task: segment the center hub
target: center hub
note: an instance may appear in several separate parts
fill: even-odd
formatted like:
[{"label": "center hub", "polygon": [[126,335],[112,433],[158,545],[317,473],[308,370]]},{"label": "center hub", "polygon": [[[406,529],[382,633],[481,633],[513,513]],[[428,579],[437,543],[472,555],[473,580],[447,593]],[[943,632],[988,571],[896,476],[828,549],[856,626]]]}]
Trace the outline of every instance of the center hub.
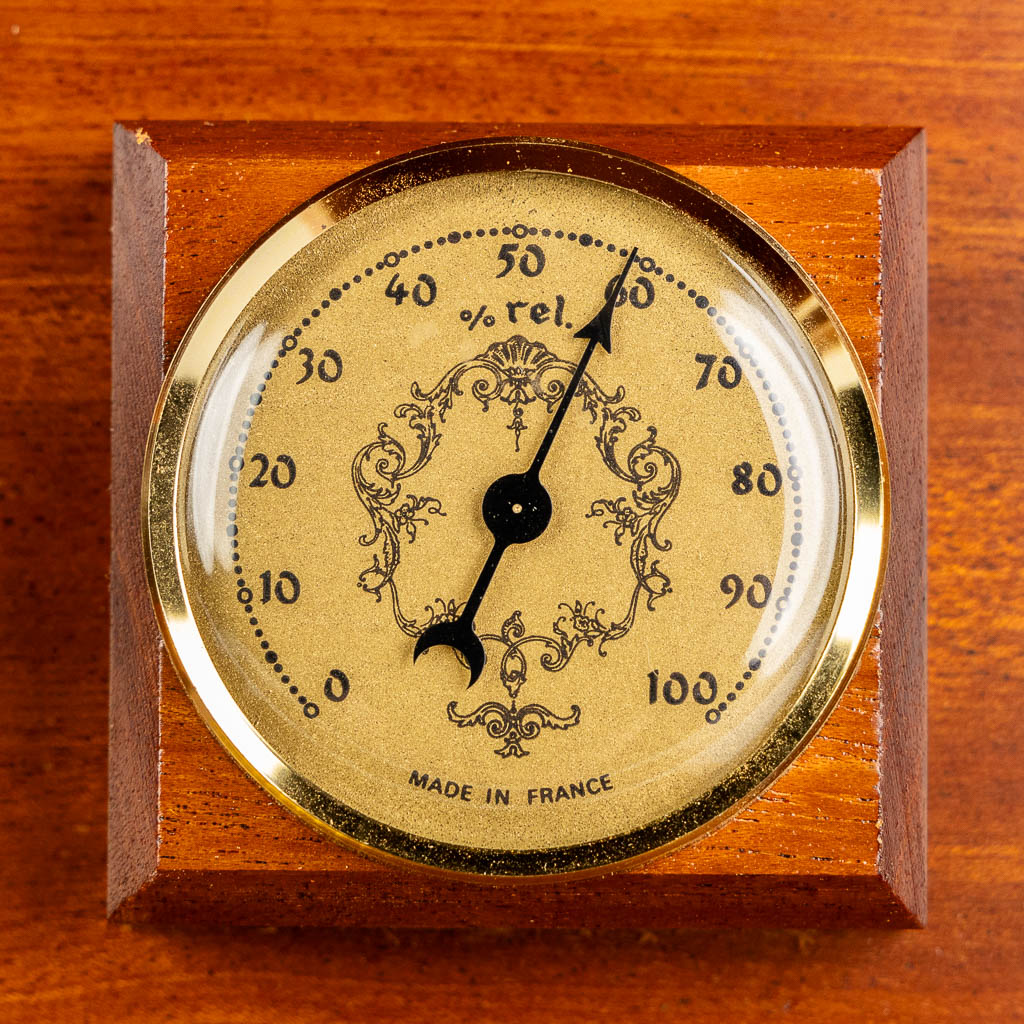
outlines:
[{"label": "center hub", "polygon": [[550,496],[537,477],[524,474],[510,474],[500,478],[490,485],[483,500],[482,513],[486,524],[496,539],[509,543],[525,543],[537,538],[546,528],[550,520],[552,507]]}]

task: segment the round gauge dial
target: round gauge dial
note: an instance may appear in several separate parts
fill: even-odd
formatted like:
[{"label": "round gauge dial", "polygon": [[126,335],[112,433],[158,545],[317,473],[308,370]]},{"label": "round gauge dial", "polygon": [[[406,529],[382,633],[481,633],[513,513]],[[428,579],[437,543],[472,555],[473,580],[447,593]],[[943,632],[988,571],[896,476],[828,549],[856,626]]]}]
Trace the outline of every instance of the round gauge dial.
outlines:
[{"label": "round gauge dial", "polygon": [[581,144],[519,139],[464,142],[395,159],[345,181],[308,203],[257,243],[207,299],[177,353],[158,408],[148,454],[144,523],[155,601],[178,669],[209,726],[260,784],[312,824],[369,852],[478,876],[525,876],[600,870],[693,838],[748,802],[784,768],[823,720],[854,668],[876,605],[886,544],[884,455],[870,395],[853,349],[821,295],[779,246],[736,210],[693,183],[643,161]]}]

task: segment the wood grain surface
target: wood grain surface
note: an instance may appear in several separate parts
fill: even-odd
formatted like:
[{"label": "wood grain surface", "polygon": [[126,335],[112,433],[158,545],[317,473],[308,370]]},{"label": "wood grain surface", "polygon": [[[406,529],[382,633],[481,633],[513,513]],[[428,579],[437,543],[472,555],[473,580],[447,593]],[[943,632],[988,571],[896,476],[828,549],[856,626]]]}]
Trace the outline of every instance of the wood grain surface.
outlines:
[{"label": "wood grain surface", "polygon": [[[228,4],[220,0],[142,5],[55,2],[6,4],[0,41],[0,308],[5,330],[0,473],[3,649],[0,814],[0,1016],[11,1021],[577,1020],[1009,1021],[1024,1017],[1024,826],[1024,730],[1019,705],[1024,624],[1021,545],[1024,310],[1022,279],[1024,32],[1018,0],[963,4],[721,2],[569,5],[548,2]],[[929,925],[916,932],[654,931],[643,932],[191,930],[109,925],[104,917],[109,436],[110,122],[145,117],[409,120],[920,124],[928,129],[930,249],[929,530]]]},{"label": "wood grain surface", "polygon": [[[271,925],[350,924],[370,918],[383,925],[542,925],[678,927],[683,924],[918,927],[925,917],[924,728],[925,240],[924,137],[915,129],[725,128],[702,126],[505,125],[147,122],[114,132],[111,575],[112,643],[108,907],[117,921],[229,922]],[[885,427],[893,516],[885,589],[866,655],[827,724],[790,768],[751,805],[695,844],[630,870],[588,880],[513,887],[461,882],[374,863],[310,832],[235,768],[193,710],[158,639],[143,571],[138,512],[144,442],[162,375],[205,295],[248,246],[311,194],[388,156],[479,134],[577,138],[652,159],[693,179],[757,217],[812,275],[840,314],[872,381]]]}]

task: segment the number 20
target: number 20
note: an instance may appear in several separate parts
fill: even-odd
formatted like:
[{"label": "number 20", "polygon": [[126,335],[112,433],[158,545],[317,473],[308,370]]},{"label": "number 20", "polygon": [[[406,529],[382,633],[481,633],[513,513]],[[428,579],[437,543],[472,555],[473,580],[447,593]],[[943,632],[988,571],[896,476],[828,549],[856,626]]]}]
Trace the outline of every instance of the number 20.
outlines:
[{"label": "number 20", "polygon": [[[248,485],[253,488],[259,488],[266,487],[268,483],[272,483],[275,488],[286,489],[294,482],[296,474],[296,465],[294,460],[287,454],[278,455],[276,459],[277,464],[270,470],[270,459],[265,453],[256,453],[251,457],[250,462],[259,464],[260,468],[255,478]],[[269,482],[267,476],[268,468],[270,472]]]}]

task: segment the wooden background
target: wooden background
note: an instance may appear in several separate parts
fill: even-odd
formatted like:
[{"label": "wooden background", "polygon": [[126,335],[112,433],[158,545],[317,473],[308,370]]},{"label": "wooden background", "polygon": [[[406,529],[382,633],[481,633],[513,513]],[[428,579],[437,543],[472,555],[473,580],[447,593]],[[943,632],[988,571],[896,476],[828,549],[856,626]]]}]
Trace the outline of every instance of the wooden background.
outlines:
[{"label": "wooden background", "polygon": [[[6,2],[0,22],[0,311],[3,351],[0,488],[2,694],[0,739],[0,1017],[6,1021],[331,1021],[594,1020],[1004,1021],[1024,1018],[1024,731],[1020,707],[1024,614],[1022,539],[1024,399],[1024,217],[1024,29],[1019,1],[828,4],[827,0],[601,4],[388,2],[340,6],[290,1],[271,7],[212,0],[153,4]],[[927,930],[903,933],[750,931],[605,932],[187,931],[108,925],[104,919],[107,561],[110,124],[135,117],[924,124],[930,142],[930,916]]]}]

